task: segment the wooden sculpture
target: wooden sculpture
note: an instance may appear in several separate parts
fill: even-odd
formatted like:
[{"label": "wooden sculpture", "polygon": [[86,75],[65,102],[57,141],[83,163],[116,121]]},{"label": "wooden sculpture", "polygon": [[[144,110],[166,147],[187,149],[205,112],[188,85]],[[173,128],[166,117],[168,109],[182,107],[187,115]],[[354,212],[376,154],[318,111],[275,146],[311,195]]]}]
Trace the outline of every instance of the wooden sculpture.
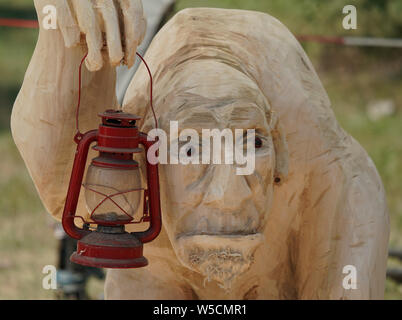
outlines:
[{"label": "wooden sculpture", "polygon": [[[163,230],[158,239],[144,248],[150,263],[146,268],[108,271],[105,289],[106,298],[119,299],[383,299],[389,230],[389,222],[383,185],[374,164],[362,147],[338,125],[326,93],[310,61],[296,39],[278,20],[266,14],[239,10],[207,9],[185,9],[170,20],[154,39],[145,57],[154,75],[154,105],[161,129],[169,132],[170,120],[178,121],[180,129],[255,128],[263,144],[256,154],[256,167],[253,175],[235,175],[235,165],[202,164],[198,165],[160,164],[160,175]],[[59,219],[63,209],[74,154],[75,112],[78,90],[78,65],[88,45],[87,67],[92,71],[84,71],[80,115],[81,131],[97,127],[97,113],[116,106],[114,66],[123,58],[132,65],[136,45],[141,41],[143,29],[140,1],[120,1],[123,16],[106,4],[112,1],[92,1],[103,14],[104,24],[97,25],[90,1],[72,1],[72,10],[58,21],[63,25],[57,30],[41,30],[38,43],[12,114],[12,133],[48,213]],[[141,66],[128,89],[122,110],[144,117],[138,127],[146,133],[155,126],[149,104],[149,79],[145,67]],[[347,265],[356,269],[356,286],[351,288],[344,286]],[[120,45],[119,19],[128,31],[124,33],[124,46]],[[99,30],[106,30],[107,52],[103,49]],[[35,1],[41,20],[41,6],[48,1]],[[86,42],[79,43],[79,32],[86,34]],[[78,210],[86,212],[83,201]],[[54,1],[57,6],[67,2]]]}]

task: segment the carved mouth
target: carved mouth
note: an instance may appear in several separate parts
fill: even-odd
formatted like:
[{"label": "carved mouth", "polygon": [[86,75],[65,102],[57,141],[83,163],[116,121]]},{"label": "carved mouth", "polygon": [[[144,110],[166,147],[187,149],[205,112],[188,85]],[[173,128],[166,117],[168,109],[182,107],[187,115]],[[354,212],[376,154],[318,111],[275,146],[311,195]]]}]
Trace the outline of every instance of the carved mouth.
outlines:
[{"label": "carved mouth", "polygon": [[215,237],[220,238],[218,237],[225,238],[234,238],[232,239],[238,238],[242,238],[252,236],[258,236],[262,234],[258,232],[242,232],[238,231],[240,232],[190,232],[180,233],[180,234],[176,236],[176,240],[178,240],[182,238],[188,238],[202,236]]},{"label": "carved mouth", "polygon": [[261,229],[263,219],[263,215],[257,211],[254,205],[251,202],[244,210],[225,212],[219,210],[215,210],[201,206],[181,218],[176,225],[176,239],[186,236],[233,236],[242,237],[257,234]]}]

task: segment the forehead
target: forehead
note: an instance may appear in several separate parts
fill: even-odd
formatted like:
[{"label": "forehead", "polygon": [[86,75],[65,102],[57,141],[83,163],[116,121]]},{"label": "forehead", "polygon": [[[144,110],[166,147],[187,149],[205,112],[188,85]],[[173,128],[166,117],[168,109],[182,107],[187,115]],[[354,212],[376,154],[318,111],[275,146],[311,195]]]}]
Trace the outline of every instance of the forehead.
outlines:
[{"label": "forehead", "polygon": [[166,96],[161,99],[158,106],[160,117],[160,124],[162,129],[169,130],[171,121],[178,121],[180,130],[190,128],[198,130],[207,129],[239,128],[240,129],[257,128],[264,131],[269,131],[270,112],[271,108],[266,98],[262,93],[255,81],[239,69],[225,63],[213,60],[195,61],[183,65],[170,76],[165,79],[169,80],[166,84],[169,89]]},{"label": "forehead", "polygon": [[174,93],[174,99],[170,100],[169,111],[164,114],[161,121],[169,128],[169,120],[179,121],[179,128],[190,128],[198,130],[205,129],[241,128],[239,129],[257,128],[265,131],[269,131],[270,109],[269,103],[256,84],[243,74],[233,69],[223,73],[208,75],[213,78],[208,80],[200,76],[195,80],[193,75],[187,80],[187,85]]},{"label": "forehead", "polygon": [[269,126],[267,119],[265,108],[259,106],[255,102],[246,100],[234,100],[219,103],[214,105],[207,106],[203,106],[187,109],[186,112],[178,112],[177,114],[176,121],[178,121],[180,129],[191,128],[200,131],[203,129],[219,129],[221,130],[225,128],[236,129],[257,129],[261,131],[269,132]]}]

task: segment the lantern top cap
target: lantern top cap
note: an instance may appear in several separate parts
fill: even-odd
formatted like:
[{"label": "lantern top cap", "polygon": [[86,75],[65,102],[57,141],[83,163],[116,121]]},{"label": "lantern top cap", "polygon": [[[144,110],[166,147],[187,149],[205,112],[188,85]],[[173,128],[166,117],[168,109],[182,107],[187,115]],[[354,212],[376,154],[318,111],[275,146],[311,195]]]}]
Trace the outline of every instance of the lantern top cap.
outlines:
[{"label": "lantern top cap", "polygon": [[141,119],[140,117],[132,114],[126,113],[120,110],[114,110],[110,109],[103,112],[105,113],[100,113],[99,115],[102,119],[102,124],[105,126],[111,127],[130,128],[135,128],[136,122],[137,120]]},{"label": "lantern top cap", "polygon": [[139,120],[142,118],[140,117],[132,114],[126,113],[120,110],[109,109],[102,113],[97,114],[102,118],[116,119],[127,120]]}]

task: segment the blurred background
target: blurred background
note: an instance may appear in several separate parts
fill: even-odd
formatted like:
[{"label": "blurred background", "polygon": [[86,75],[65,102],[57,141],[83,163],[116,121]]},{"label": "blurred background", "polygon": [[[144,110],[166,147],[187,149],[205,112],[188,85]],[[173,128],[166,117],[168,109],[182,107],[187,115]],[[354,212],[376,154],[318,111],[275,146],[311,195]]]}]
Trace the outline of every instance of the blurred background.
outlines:
[{"label": "blurred background", "polygon": [[[402,54],[402,48],[368,47],[345,46],[340,44],[303,41],[303,45],[328,93],[338,120],[343,128],[359,141],[374,160],[385,185],[391,221],[390,248],[402,250]],[[17,28],[0,26],[0,216],[0,299],[52,299],[61,298],[52,290],[42,289],[42,270],[45,265],[57,265],[60,254],[60,239],[55,231],[54,222],[44,210],[28,173],[11,137],[9,121],[13,103],[22,83],[24,74],[34,49],[38,33],[37,29]],[[256,10],[268,13],[281,21],[296,35],[347,36],[402,38],[402,0],[336,0],[332,1],[306,0],[178,0],[170,14],[187,7],[217,7]],[[0,18],[36,19],[32,0],[0,0]],[[357,7],[357,30],[345,30],[342,26],[343,15],[342,8],[349,3]],[[87,295],[94,300],[102,297],[103,281],[98,277],[90,277],[87,287]],[[402,299],[402,285],[388,277],[386,285],[386,299]],[[397,258],[389,258],[389,268],[402,268]]]}]

